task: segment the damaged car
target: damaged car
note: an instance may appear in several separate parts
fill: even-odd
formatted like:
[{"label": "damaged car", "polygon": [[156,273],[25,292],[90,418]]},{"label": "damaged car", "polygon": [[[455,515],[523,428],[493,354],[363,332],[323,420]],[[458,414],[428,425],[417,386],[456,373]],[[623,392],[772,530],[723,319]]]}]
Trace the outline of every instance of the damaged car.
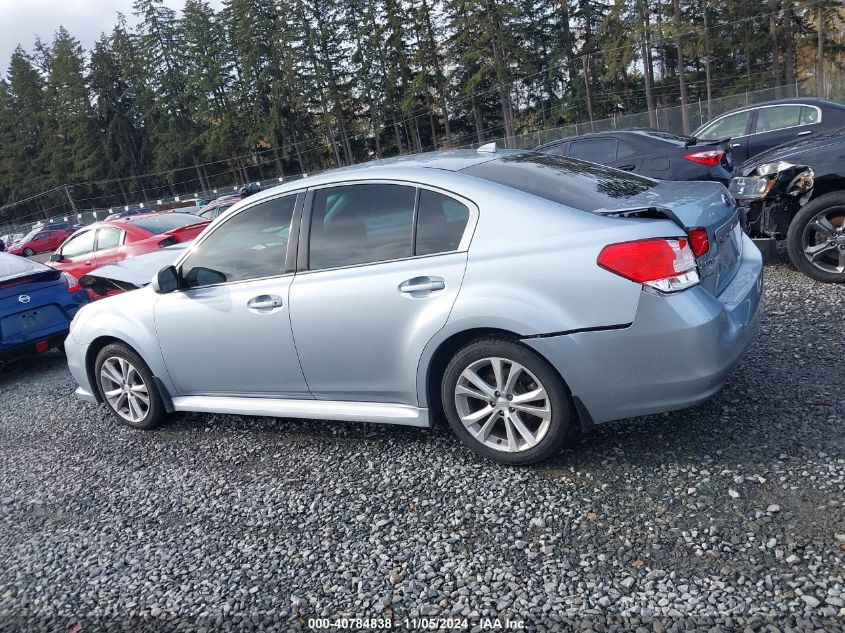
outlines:
[{"label": "damaged car", "polygon": [[790,259],[797,269],[815,280],[832,283],[845,283],[845,131],[838,131],[779,146],[757,156],[738,167],[730,185],[730,191],[740,204],[742,226],[765,254],[772,255],[777,240],[785,240]]}]

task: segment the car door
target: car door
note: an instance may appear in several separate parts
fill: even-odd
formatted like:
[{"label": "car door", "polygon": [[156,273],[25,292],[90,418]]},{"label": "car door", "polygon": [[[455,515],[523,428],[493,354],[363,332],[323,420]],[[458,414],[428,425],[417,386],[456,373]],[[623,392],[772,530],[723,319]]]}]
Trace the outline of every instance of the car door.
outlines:
[{"label": "car door", "polygon": [[459,291],[466,266],[468,241],[478,210],[471,202],[449,193],[418,185],[376,182],[325,186],[309,191],[297,273],[290,292],[291,321],[300,361],[311,391],[317,399],[417,404],[416,371],[423,349],[437,331],[443,327]]},{"label": "car door", "polygon": [[748,156],[752,156],[779,145],[790,142],[815,133],[819,131],[821,115],[818,107],[799,104],[779,104],[781,105],[762,106],[757,109],[752,132],[748,139]]},{"label": "car door", "polygon": [[293,276],[293,261],[289,271],[285,261],[290,233],[301,199],[296,192],[252,204],[230,217],[190,248],[177,264],[182,286],[172,293],[158,295],[154,309],[157,336],[170,377],[179,395],[199,395],[310,398],[297,356],[290,327],[288,296]]},{"label": "car door", "polygon": [[55,268],[71,274],[77,279],[95,267],[95,258],[94,254],[96,241],[96,228],[91,228],[77,233],[64,243],[54,256],[57,260],[53,261],[51,265]]},{"label": "car door", "polygon": [[695,136],[699,140],[711,141],[722,140],[729,138],[734,160],[738,165],[748,157],[748,140],[752,122],[753,109],[748,109],[718,117],[699,131]]}]

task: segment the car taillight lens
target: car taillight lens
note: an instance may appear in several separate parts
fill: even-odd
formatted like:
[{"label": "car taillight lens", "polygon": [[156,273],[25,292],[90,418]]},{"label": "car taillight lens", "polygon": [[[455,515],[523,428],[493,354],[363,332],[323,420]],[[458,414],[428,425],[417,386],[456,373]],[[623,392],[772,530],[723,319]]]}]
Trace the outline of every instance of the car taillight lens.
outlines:
[{"label": "car taillight lens", "polygon": [[74,276],[66,272],[62,272],[62,276],[68,286],[68,292],[76,292],[82,289],[77,280]]},{"label": "car taillight lens", "polygon": [[721,150],[708,150],[704,151],[694,152],[684,156],[685,159],[697,163],[708,166],[715,166],[720,165],[722,160],[725,155],[725,151]]},{"label": "car taillight lens", "polygon": [[598,265],[629,280],[654,288],[662,292],[676,292],[690,287],[700,282],[694,255],[686,238],[656,238],[608,245],[604,247],[597,258]]},{"label": "car taillight lens", "polygon": [[705,228],[692,228],[687,231],[689,237],[690,245],[695,257],[701,257],[709,251],[709,239]]}]

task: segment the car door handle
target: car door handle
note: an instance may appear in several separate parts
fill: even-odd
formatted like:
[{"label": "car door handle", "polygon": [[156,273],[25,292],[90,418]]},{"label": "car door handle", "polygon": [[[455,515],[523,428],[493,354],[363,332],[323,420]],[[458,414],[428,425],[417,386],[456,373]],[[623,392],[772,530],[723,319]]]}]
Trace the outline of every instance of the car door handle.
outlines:
[{"label": "car door handle", "polygon": [[85,260],[84,263],[86,265],[90,265],[92,264],[92,260]]},{"label": "car door handle", "polygon": [[800,132],[796,135],[799,136],[803,136],[807,135],[812,134],[812,130],[807,130]]},{"label": "car door handle", "polygon": [[283,304],[282,298],[274,295],[260,295],[249,300],[247,303],[248,308],[258,310],[270,310],[281,307]]},{"label": "car door handle", "polygon": [[736,148],[741,147],[741,143],[734,143],[730,145],[732,148]]},{"label": "car door handle", "polygon": [[400,284],[399,291],[403,293],[425,293],[445,289],[445,282],[442,278],[422,276],[410,279]]}]

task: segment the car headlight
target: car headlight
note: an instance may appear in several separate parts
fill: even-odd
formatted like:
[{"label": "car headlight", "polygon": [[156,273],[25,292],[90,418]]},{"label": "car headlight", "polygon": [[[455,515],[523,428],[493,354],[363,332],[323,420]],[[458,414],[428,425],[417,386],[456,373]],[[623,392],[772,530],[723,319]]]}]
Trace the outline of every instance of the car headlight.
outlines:
[{"label": "car headlight", "polygon": [[809,166],[792,164],[785,161],[780,161],[757,166],[753,171],[751,176],[732,178],[729,188],[732,195],[739,200],[751,201],[764,199],[773,192],[779,194],[793,196],[800,196],[810,191],[814,185],[814,172]]}]

